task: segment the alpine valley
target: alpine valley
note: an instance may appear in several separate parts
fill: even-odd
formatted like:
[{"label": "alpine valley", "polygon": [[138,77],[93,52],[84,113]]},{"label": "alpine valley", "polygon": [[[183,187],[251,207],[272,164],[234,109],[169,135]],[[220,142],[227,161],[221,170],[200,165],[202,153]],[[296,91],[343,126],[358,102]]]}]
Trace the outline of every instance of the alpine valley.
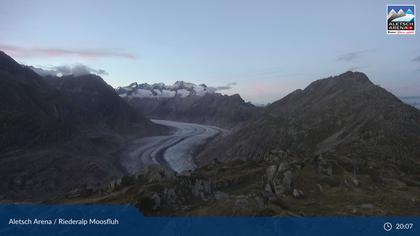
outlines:
[{"label": "alpine valley", "polygon": [[420,110],[403,102],[396,96],[372,82],[364,73],[349,71],[339,75],[317,80],[266,106],[256,106],[243,100],[240,95],[224,95],[215,87],[178,81],[172,85],[137,83],[113,89],[101,77],[92,74],[55,76],[38,74],[34,68],[19,64],[4,53],[0,54],[0,201],[17,203],[21,202],[91,204],[135,204],[145,215],[181,215],[266,216],[289,215],[293,216],[346,215],[418,215],[420,207]]}]

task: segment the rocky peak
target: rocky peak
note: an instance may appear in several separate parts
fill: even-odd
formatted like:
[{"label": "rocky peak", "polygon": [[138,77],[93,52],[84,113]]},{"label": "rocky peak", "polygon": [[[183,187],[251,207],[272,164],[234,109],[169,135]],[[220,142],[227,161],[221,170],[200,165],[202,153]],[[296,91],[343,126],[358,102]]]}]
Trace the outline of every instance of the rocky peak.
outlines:
[{"label": "rocky peak", "polygon": [[0,70],[5,70],[11,73],[19,70],[23,67],[20,65],[13,59],[2,51],[0,51]]},{"label": "rocky peak", "polygon": [[314,81],[309,86],[305,88],[305,92],[313,91],[315,90],[319,91],[327,89],[346,89],[346,90],[350,89],[361,88],[366,87],[374,85],[373,84],[364,73],[358,72],[353,72],[349,71],[344,73],[337,76],[327,78]]}]

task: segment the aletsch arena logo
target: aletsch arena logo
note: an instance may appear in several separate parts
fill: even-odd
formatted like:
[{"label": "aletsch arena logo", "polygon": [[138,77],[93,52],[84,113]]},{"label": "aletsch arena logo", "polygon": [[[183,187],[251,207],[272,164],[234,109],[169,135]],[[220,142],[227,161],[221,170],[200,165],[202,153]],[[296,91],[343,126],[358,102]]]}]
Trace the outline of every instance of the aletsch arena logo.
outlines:
[{"label": "aletsch arena logo", "polygon": [[387,5],[387,34],[415,34],[415,5],[413,4],[409,5],[409,4],[404,5],[399,3],[399,5],[395,4],[396,5]]}]

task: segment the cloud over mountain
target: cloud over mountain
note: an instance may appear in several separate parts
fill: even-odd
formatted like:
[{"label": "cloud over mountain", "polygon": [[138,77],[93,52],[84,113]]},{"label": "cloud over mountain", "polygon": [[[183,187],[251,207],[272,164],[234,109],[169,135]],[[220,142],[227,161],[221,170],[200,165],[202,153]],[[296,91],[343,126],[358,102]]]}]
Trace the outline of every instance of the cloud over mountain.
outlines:
[{"label": "cloud over mountain", "polygon": [[78,64],[74,65],[63,65],[50,67],[42,68],[35,67],[31,66],[30,68],[38,74],[42,76],[52,75],[53,76],[61,76],[70,75],[72,74],[76,76],[90,74],[95,74],[103,76],[104,75],[109,75],[108,72],[102,69],[95,69],[83,64]]},{"label": "cloud over mountain", "polygon": [[229,83],[223,86],[219,86],[215,87],[215,89],[216,91],[229,90],[233,88],[233,87],[237,85],[237,83],[235,82],[231,82],[233,83]]}]

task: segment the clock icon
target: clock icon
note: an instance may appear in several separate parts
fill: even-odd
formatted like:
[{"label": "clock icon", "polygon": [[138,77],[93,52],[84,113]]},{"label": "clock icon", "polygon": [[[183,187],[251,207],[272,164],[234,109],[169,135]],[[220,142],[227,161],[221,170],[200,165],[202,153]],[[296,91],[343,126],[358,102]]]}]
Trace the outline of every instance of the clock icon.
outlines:
[{"label": "clock icon", "polygon": [[385,231],[389,231],[392,230],[392,224],[388,222],[386,222],[383,226],[383,227]]}]

